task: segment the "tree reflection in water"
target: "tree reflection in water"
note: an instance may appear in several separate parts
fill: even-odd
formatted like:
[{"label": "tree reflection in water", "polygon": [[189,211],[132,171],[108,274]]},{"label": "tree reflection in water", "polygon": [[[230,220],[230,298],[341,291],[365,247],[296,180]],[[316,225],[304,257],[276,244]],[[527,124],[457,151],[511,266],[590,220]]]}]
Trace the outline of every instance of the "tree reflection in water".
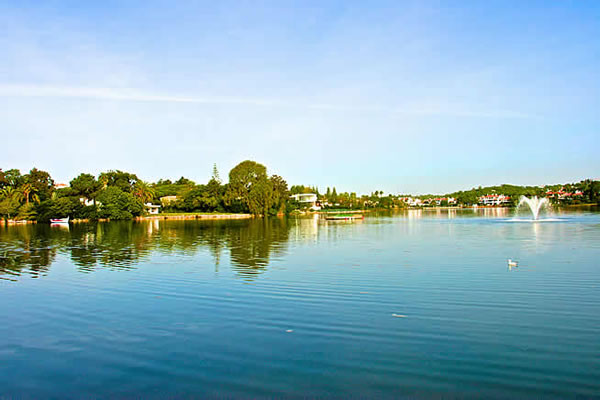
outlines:
[{"label": "tree reflection in water", "polygon": [[[51,265],[54,261],[57,253],[57,248],[52,245],[49,234],[50,226],[42,226],[34,230],[32,225],[9,226],[0,227],[0,278],[7,279],[11,279],[20,275],[22,270],[27,270],[31,277],[36,278],[46,273]],[[57,232],[59,237],[69,232]],[[45,232],[39,235],[38,232]]]},{"label": "tree reflection in water", "polygon": [[44,224],[0,227],[0,278],[13,279],[25,273],[35,277],[45,274],[56,260],[57,254],[65,254],[81,272],[91,272],[98,268],[131,269],[148,258],[154,251],[165,255],[190,256],[207,249],[215,261],[215,268],[218,272],[223,256],[228,249],[232,269],[243,279],[251,280],[266,269],[271,259],[284,253],[289,236],[290,223],[287,219],[272,218],[267,219],[220,221],[196,221],[192,220],[174,221],[111,222],[105,223],[73,224],[63,227],[49,226]]}]

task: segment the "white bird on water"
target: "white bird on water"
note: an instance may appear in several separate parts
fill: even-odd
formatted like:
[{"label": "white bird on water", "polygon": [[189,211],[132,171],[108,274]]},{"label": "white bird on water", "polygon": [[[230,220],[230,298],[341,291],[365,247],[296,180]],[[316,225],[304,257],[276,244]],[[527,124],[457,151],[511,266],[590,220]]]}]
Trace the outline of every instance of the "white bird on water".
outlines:
[{"label": "white bird on water", "polygon": [[508,267],[518,267],[518,261],[513,261],[512,259],[508,259]]}]

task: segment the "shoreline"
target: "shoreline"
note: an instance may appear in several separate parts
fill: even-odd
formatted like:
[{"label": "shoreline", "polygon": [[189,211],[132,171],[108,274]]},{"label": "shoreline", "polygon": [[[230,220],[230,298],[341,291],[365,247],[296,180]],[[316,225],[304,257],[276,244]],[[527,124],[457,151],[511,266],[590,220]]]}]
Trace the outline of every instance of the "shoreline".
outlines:
[{"label": "shoreline", "polygon": [[[224,214],[197,213],[177,213],[169,214],[164,214],[139,216],[132,219],[133,221],[156,220],[205,220],[250,219],[255,218],[252,214],[238,213]],[[299,213],[299,215],[316,214],[362,213],[386,211],[421,210],[425,211],[430,210],[458,210],[497,209],[506,208],[511,209],[516,207],[506,206],[479,206],[475,207],[445,206],[437,206],[433,207],[407,207],[388,209],[379,209],[375,208],[371,209],[355,210],[330,210],[306,211]],[[37,220],[8,220],[0,219],[0,226],[8,226],[37,224]],[[557,205],[558,208],[595,207],[600,205],[596,203],[584,203],[578,204]],[[86,219],[71,219],[70,223],[109,222],[111,219],[100,219],[93,221]]]},{"label": "shoreline", "polygon": [[197,214],[191,213],[189,214],[163,214],[151,215],[135,217],[134,220],[193,220],[200,219],[207,220],[230,219],[249,219],[254,218],[253,215],[240,213],[241,214],[221,214],[199,213]]}]

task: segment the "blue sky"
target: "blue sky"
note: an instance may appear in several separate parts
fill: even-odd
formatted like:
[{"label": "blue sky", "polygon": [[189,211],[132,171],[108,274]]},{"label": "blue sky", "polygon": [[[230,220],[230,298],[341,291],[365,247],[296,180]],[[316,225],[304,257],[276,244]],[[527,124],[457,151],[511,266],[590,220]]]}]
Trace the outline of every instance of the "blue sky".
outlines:
[{"label": "blue sky", "polygon": [[215,162],[223,176],[242,159],[257,160],[292,184],[307,184],[363,192],[378,190],[394,193],[446,192],[490,183],[541,184],[600,178],[600,1],[301,1],[258,1],[178,2],[152,1],[52,2],[0,1],[0,167],[27,170],[33,166],[47,170],[59,181],[66,182],[80,172],[98,173],[108,169],[129,170],[146,180],[184,176],[202,182],[209,178]]}]

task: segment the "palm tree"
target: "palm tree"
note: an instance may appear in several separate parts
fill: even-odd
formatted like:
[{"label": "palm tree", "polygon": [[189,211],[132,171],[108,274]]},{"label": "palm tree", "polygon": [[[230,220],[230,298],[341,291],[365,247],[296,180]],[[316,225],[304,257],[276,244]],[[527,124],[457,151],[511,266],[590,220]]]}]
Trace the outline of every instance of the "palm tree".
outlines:
[{"label": "palm tree", "polygon": [[133,194],[140,199],[145,203],[150,202],[154,199],[155,193],[154,189],[147,183],[141,180],[140,180],[135,183],[133,190]]},{"label": "palm tree", "polygon": [[12,214],[16,213],[20,206],[23,199],[23,194],[19,191],[10,186],[3,188],[0,192],[0,214],[6,215],[10,219]]},{"label": "palm tree", "polygon": [[23,194],[12,187],[8,186],[1,190],[0,193],[1,198],[6,199],[16,200],[20,202],[23,198]]},{"label": "palm tree", "polygon": [[27,205],[29,204],[30,200],[30,194],[32,195],[31,198],[34,202],[39,202],[39,196],[35,193],[37,190],[34,186],[29,183],[28,183],[21,185],[20,190],[24,197]]}]

